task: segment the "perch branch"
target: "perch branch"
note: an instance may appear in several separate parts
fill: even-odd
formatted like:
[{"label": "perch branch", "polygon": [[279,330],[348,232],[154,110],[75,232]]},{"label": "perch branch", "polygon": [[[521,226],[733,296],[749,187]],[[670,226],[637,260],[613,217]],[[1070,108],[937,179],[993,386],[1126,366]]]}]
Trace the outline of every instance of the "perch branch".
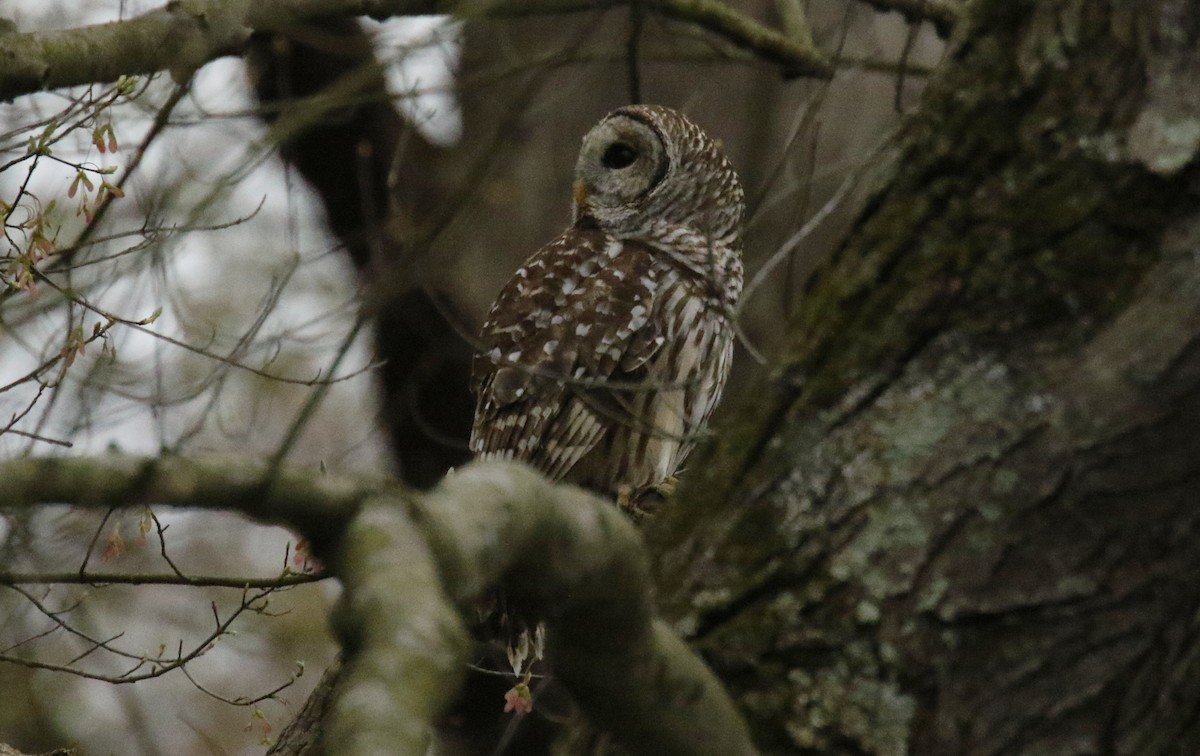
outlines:
[{"label": "perch branch", "polygon": [[390,753],[420,754],[426,752],[434,722],[456,694],[467,668],[471,646],[465,623],[445,593],[435,560],[426,542],[396,498],[382,496],[366,505],[350,526],[334,568],[345,586],[345,598],[332,620],[343,641],[346,666],[336,688],[325,736],[325,744],[337,744],[336,752],[350,756]]},{"label": "perch branch", "polygon": [[531,470],[515,464],[475,463],[448,476],[438,488],[417,502],[416,518],[422,523],[442,567],[444,583],[461,606],[468,607],[500,575],[507,594],[547,618],[547,653],[556,677],[564,684],[594,722],[636,752],[667,754],[754,754],[744,723],[715,677],[662,622],[652,619],[649,563],[638,531],[609,503],[572,486],[553,486]]},{"label": "perch branch", "polygon": [[282,469],[264,485],[266,466],[177,459],[143,460],[114,457],[24,459],[0,463],[0,507],[23,508],[54,502],[103,508],[147,503],[240,511],[255,518],[294,527],[332,554],[329,571],[344,582],[346,597],[332,619],[346,646],[347,668],[336,693],[328,731],[341,753],[420,752],[438,714],[454,694],[466,666],[468,643],[462,616],[491,585],[501,582],[509,594],[547,619],[549,657],[556,674],[593,722],[640,751],[668,754],[753,754],[745,725],[715,677],[652,613],[648,560],[639,533],[611,504],[574,487],[552,485],[527,468],[509,463],[471,464],[452,474],[429,495],[416,496],[389,482],[348,480]]}]

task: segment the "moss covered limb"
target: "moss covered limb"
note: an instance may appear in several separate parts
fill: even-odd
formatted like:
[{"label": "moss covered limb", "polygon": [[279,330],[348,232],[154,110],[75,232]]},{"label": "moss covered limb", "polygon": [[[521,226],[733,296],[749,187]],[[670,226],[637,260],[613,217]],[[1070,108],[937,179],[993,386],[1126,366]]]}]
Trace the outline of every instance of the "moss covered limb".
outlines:
[{"label": "moss covered limb", "polygon": [[489,585],[499,580],[509,594],[547,619],[547,652],[556,676],[582,706],[588,718],[635,752],[667,754],[742,754],[755,752],[740,716],[714,676],[665,625],[652,620],[647,557],[636,529],[609,503],[571,486],[553,486],[522,465],[488,463],[470,465],[449,476],[437,489],[418,503],[418,515],[443,566],[448,589],[467,606]]},{"label": "moss covered limb", "polygon": [[455,695],[465,670],[471,645],[463,620],[446,595],[434,556],[405,512],[402,501],[384,496],[367,504],[350,524],[333,567],[346,591],[333,623],[343,641],[347,663],[339,681],[324,737],[324,752],[351,755],[425,753],[433,733],[433,723]]},{"label": "moss covered limb", "polygon": [[57,503],[94,507],[125,507],[156,503],[200,509],[236,511],[262,522],[290,527],[305,536],[319,549],[337,538],[365,498],[385,484],[383,480],[373,481],[324,475],[314,471],[284,469],[269,477],[267,465],[227,459],[198,459],[170,456],[143,458],[111,455],[94,457],[25,458],[0,462],[0,509],[27,508]]},{"label": "moss covered limb", "polygon": [[465,668],[468,643],[462,619],[488,587],[498,583],[523,604],[547,617],[549,654],[557,676],[577,699],[588,719],[637,751],[670,754],[738,754],[755,752],[740,716],[716,679],[671,631],[653,619],[648,562],[639,534],[612,504],[573,487],[552,485],[527,468],[512,464],[474,464],[457,471],[428,496],[418,496],[385,481],[359,481],[282,470],[265,484],[268,466],[169,458],[146,460],[114,457],[27,459],[0,463],[0,508],[19,509],[55,503],[103,507],[150,504],[239,511],[257,519],[296,528],[319,544],[332,574],[343,581],[346,593],[332,620],[345,646],[347,665],[334,695],[324,741],[343,753],[421,753],[443,706],[453,697]]},{"label": "moss covered limb", "polygon": [[113,81],[121,77],[169,71],[176,80],[184,83],[197,68],[218,57],[239,54],[253,32],[281,30],[334,17],[350,18],[367,15],[377,18],[450,12],[449,4],[435,0],[178,0],[130,19],[60,30],[19,33],[10,22],[0,28],[0,101],[41,90]]}]

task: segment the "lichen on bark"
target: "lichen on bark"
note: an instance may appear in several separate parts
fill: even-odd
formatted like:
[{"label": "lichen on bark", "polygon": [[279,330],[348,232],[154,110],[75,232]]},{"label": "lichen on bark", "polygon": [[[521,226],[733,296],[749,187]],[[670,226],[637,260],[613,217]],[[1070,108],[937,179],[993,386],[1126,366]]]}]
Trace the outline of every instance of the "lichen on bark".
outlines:
[{"label": "lichen on bark", "polygon": [[[1179,508],[1186,481],[1200,466],[1195,443],[1177,438],[1192,412],[1198,328],[1177,245],[1195,242],[1196,148],[1188,134],[1198,106],[1164,94],[1158,75],[1200,84],[1194,46],[1200,10],[1165,0],[1137,6],[1102,2],[1036,3],[980,0],[951,58],[898,138],[847,239],[810,282],[777,363],[697,462],[675,508],[650,527],[666,611],[704,652],[747,710],[759,745],[778,752],[929,753],[1096,752],[1173,716],[1144,714],[1121,686],[1139,678],[1129,666],[1140,652],[1160,665],[1184,651],[1157,652],[1133,630],[1138,618],[1159,632],[1185,633],[1184,612],[1157,591],[1189,604],[1200,599],[1174,582],[1198,561],[1172,544],[1171,528],[1191,529],[1195,517]],[[1162,113],[1168,102],[1177,138],[1143,139],[1148,110]],[[1112,595],[1114,573],[1149,594]],[[1181,707],[1172,726],[1196,738]],[[1175,441],[1169,448],[1145,435],[1148,427]],[[1107,653],[1116,671],[1099,671]],[[1175,685],[1188,698],[1195,685]]]}]

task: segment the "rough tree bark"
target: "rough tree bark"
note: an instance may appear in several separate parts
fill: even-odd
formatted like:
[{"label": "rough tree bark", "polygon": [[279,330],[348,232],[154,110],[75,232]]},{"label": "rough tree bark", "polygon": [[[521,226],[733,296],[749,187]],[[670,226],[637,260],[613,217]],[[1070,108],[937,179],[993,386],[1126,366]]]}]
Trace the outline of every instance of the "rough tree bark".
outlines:
[{"label": "rough tree bark", "polygon": [[687,476],[674,510],[650,527],[664,609],[703,652],[749,716],[758,744],[767,752],[899,754],[1200,753],[1200,637],[1197,633],[1200,424],[1200,215],[1197,154],[1200,143],[1200,6],[1186,0],[1125,3],[1114,0],[978,0],[955,52],[896,143],[852,232],[806,288],[785,355]]}]

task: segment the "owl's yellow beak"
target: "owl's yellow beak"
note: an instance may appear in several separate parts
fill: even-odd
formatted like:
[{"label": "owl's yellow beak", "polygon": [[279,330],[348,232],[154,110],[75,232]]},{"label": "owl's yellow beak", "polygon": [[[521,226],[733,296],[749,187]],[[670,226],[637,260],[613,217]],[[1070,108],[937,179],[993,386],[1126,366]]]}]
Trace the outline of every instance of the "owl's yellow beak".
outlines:
[{"label": "owl's yellow beak", "polygon": [[576,180],[573,185],[573,189],[576,211],[581,212],[586,208],[587,198],[587,193],[583,180]]}]

